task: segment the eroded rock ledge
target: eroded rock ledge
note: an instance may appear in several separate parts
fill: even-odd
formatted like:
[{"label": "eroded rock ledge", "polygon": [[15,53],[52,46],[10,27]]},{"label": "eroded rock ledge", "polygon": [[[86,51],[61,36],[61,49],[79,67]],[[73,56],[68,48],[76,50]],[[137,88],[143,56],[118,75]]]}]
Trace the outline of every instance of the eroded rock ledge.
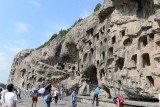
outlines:
[{"label": "eroded rock ledge", "polygon": [[51,79],[57,81],[61,81],[67,88],[71,88],[77,84],[78,84],[78,94],[83,95],[87,95],[92,94],[93,90],[97,84],[101,86],[103,90],[101,94],[102,96],[111,97],[121,95],[126,98],[136,98],[138,97],[142,99],[158,99],[158,91],[160,88],[159,81],[160,83],[160,26],[159,28],[160,20],[160,4],[159,0],[105,0],[104,4],[98,12],[94,13],[79,23],[67,34],[65,38],[58,37],[53,40],[50,45],[44,48],[37,50],[28,50],[22,51],[18,53],[14,60],[8,82],[12,82],[23,89],[31,89],[40,85],[43,77],[47,80]]}]

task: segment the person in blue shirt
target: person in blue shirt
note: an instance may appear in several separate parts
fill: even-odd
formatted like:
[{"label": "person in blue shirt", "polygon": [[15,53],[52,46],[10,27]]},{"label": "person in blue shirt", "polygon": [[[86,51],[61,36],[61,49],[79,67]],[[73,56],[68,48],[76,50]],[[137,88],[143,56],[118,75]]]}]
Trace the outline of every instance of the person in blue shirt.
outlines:
[{"label": "person in blue shirt", "polygon": [[72,99],[72,107],[76,107],[77,106],[76,97],[77,95],[74,90],[71,95]]},{"label": "person in blue shirt", "polygon": [[98,97],[98,96],[100,93],[101,92],[99,87],[98,86],[95,90],[93,100],[92,105],[94,105],[94,101],[96,98],[96,106],[99,106]]},{"label": "person in blue shirt", "polygon": [[51,99],[51,94],[50,93],[46,95],[45,94],[44,101],[46,102],[47,106],[48,107],[50,107]]}]

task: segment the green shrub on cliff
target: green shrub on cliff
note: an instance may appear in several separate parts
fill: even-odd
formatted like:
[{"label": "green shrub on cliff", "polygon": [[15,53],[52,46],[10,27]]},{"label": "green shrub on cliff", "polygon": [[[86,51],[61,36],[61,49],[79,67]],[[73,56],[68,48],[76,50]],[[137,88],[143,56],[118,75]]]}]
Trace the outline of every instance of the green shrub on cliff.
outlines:
[{"label": "green shrub on cliff", "polygon": [[6,88],[6,84],[0,83],[0,87],[1,87],[5,89]]},{"label": "green shrub on cliff", "polygon": [[94,11],[95,12],[99,10],[101,6],[101,3],[98,3],[95,8]]},{"label": "green shrub on cliff", "polygon": [[61,36],[62,37],[66,36],[67,33],[78,23],[84,19],[78,19],[78,21],[74,21],[76,22],[69,28],[67,30],[61,29],[58,34],[54,33],[56,34],[53,34],[49,40],[39,47],[36,49],[40,49],[44,47],[49,45],[51,41],[55,39],[57,36]]}]

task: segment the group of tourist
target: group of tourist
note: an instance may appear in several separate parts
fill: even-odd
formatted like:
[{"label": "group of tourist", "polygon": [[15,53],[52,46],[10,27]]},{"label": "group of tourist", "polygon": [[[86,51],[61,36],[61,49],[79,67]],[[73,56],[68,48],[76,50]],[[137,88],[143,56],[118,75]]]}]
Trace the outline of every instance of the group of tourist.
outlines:
[{"label": "group of tourist", "polygon": [[[10,84],[6,86],[7,90],[2,90],[4,89],[0,88],[0,107],[2,106],[3,107],[16,107],[16,104],[17,98],[21,99],[21,90],[19,89],[15,89],[13,84]],[[58,96],[60,96],[60,100],[63,100],[63,91],[62,89],[64,88],[60,88],[60,91],[57,87],[55,90],[53,90],[49,93],[43,95],[44,102],[46,102],[47,107],[50,107],[51,103],[54,98],[55,102],[55,105],[57,105],[58,100]],[[38,91],[39,90],[34,90],[31,92],[32,102],[32,107],[36,107],[37,102],[38,100],[38,96],[40,95]],[[100,93],[101,92],[99,87],[98,86],[95,90],[93,98],[92,105],[94,105],[94,102],[96,98],[96,106],[99,106],[98,97]],[[121,103],[122,105],[124,101],[124,99],[120,96],[117,97],[113,99],[114,103],[115,101],[116,107],[121,107]],[[73,90],[71,95],[72,103],[72,107],[76,107],[77,105],[77,101],[76,99],[77,95],[75,91],[76,90]]]}]

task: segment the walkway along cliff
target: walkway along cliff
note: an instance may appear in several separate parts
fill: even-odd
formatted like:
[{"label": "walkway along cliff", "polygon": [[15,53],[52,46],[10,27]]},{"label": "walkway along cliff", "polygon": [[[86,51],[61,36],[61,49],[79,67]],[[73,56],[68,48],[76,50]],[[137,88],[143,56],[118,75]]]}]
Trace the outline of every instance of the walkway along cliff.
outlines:
[{"label": "walkway along cliff", "polygon": [[23,89],[31,89],[35,87],[39,87],[43,78],[47,81],[48,80],[61,81],[65,87],[69,89],[76,86],[79,95],[92,95],[94,89],[97,85],[101,86],[103,90],[100,96],[109,97],[113,97],[119,95],[121,95],[126,98],[153,99],[158,99],[158,91],[160,88],[160,26],[159,28],[160,20],[160,0],[105,0],[103,5],[99,10],[88,17],[84,19],[69,31],[65,37],[57,37],[47,46],[43,48],[30,50],[26,50],[19,52],[14,59],[9,78],[7,83],[14,83],[19,87]]}]

